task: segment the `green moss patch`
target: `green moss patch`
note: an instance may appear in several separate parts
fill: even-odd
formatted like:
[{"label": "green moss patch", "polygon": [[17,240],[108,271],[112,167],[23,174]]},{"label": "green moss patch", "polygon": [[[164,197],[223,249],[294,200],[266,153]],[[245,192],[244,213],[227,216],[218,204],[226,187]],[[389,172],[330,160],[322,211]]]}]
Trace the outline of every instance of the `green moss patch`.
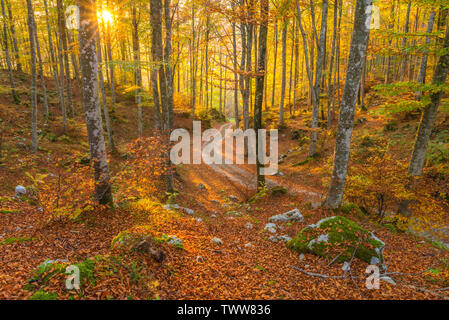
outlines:
[{"label": "green moss patch", "polygon": [[5,240],[0,241],[0,245],[7,245],[15,243],[20,243],[32,241],[36,240],[36,238],[26,237],[12,237],[8,238],[3,239]]},{"label": "green moss patch", "polygon": [[14,214],[22,212],[18,209],[0,209],[0,214]]},{"label": "green moss patch", "polygon": [[326,218],[313,225],[308,226],[299,232],[298,236],[287,243],[288,247],[300,253],[310,253],[341,262],[347,261],[351,260],[352,256],[370,264],[383,264],[384,260],[383,255],[383,249],[385,245],[382,241],[356,223],[344,217],[338,216]]}]

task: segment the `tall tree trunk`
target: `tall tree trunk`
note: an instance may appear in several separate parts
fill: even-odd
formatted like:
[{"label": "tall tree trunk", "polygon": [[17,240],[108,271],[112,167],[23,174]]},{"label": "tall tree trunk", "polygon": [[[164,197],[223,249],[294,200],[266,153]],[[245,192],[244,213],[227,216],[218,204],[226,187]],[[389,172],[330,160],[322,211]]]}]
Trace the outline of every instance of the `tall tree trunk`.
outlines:
[{"label": "tall tree trunk", "polygon": [[[405,48],[407,44],[407,39],[406,35],[408,34],[409,30],[410,18],[411,4],[412,4],[410,0],[407,7],[406,20],[404,28],[404,34],[405,34],[402,41],[402,51],[405,51]],[[402,62],[400,78],[401,81],[404,81],[405,74],[407,62],[407,55],[405,55],[402,60]]]},{"label": "tall tree trunk", "polygon": [[140,48],[138,30],[138,23],[137,10],[135,6],[132,9],[132,22],[133,28],[132,32],[133,54],[135,66],[134,65],[135,71],[135,76],[134,74],[136,88],[135,93],[135,99],[137,106],[137,111],[138,132],[139,136],[142,136],[142,130],[143,132],[142,123],[142,99],[141,95],[142,79],[140,64]]},{"label": "tall tree trunk", "polygon": [[37,134],[37,91],[36,84],[37,80],[36,59],[35,36],[34,14],[32,5],[31,0],[27,0],[27,14],[28,28],[30,47],[30,54],[31,80],[32,80],[31,87],[32,117],[31,129],[32,137],[32,141],[31,152],[33,153],[37,152],[38,147]]},{"label": "tall tree trunk", "polygon": [[44,4],[46,17],[46,22],[48,38],[50,53],[50,57],[52,65],[52,69],[55,82],[56,89],[59,93],[58,69],[57,64],[57,59],[55,58],[55,54],[53,45],[53,41],[51,31],[51,27],[49,17],[48,9],[48,5],[46,0],[44,0]]},{"label": "tall tree trunk", "polygon": [[[195,121],[196,117],[195,111],[196,97],[196,65],[195,61],[196,57],[195,38],[195,6],[192,2],[192,10],[191,8],[192,16],[192,41],[191,68],[191,94],[192,100],[191,105],[192,103],[192,117]],[[234,27],[233,31],[236,28]]]},{"label": "tall tree trunk", "polygon": [[308,156],[311,157],[315,156],[318,136],[317,131],[319,123],[320,91],[321,87],[320,87],[322,71],[324,62],[325,49],[326,43],[327,22],[328,4],[328,0],[323,0],[322,13],[321,27],[319,41],[317,45],[318,49],[317,57],[316,68],[314,91],[312,102],[313,107],[312,116],[312,131],[310,135],[310,140]]},{"label": "tall tree trunk", "polygon": [[[390,53],[392,43],[392,39],[391,37],[388,41],[388,49],[387,68],[385,78],[385,84],[387,84],[391,82],[391,51]],[[391,20],[389,28],[391,31],[392,32],[394,31],[395,19],[395,3],[393,0],[392,7],[390,17]]]},{"label": "tall tree trunk", "polygon": [[[413,176],[417,176],[421,175],[425,163],[426,153],[434,123],[443,93],[444,92],[440,88],[432,91],[430,95],[430,103],[425,108],[422,115],[412,155],[409,166],[409,174]],[[443,44],[443,54],[440,56],[433,76],[432,85],[437,87],[445,84],[449,70],[449,28],[447,28]]]},{"label": "tall tree trunk", "polygon": [[[47,93],[44,74],[43,69],[43,64],[41,55],[40,48],[37,31],[37,27],[35,27],[34,29],[35,35],[34,33],[35,39],[35,47],[36,49],[39,66],[39,74],[41,79],[42,95],[44,107],[44,115],[45,119],[48,119],[49,115]],[[36,23],[33,15],[32,17],[33,21],[33,25],[36,26]]]},{"label": "tall tree trunk", "polygon": [[259,43],[257,65],[256,88],[255,94],[254,115],[254,129],[256,133],[256,149],[257,181],[258,188],[263,188],[265,185],[265,178],[261,171],[262,165],[259,159],[259,154],[264,152],[259,136],[259,131],[262,127],[262,109],[264,89],[264,79],[266,76],[266,70],[265,66],[268,20],[269,0],[260,0],[260,9],[261,23],[259,29]]},{"label": "tall tree trunk", "polygon": [[[427,71],[428,53],[428,48],[426,47],[423,53],[421,64],[417,81],[419,83],[425,84],[426,73]],[[426,33],[429,34],[432,32],[436,14],[435,10],[434,12],[433,10],[430,14],[428,23]],[[415,95],[415,100],[420,100],[421,98],[421,93],[419,90]],[[430,45],[430,39],[429,35],[427,35],[425,40],[425,44],[426,46]]]},{"label": "tall tree trunk", "polygon": [[99,106],[98,76],[96,46],[96,35],[98,32],[98,27],[96,19],[96,9],[95,0],[78,0],[80,19],[79,37],[80,47],[80,62],[82,78],[83,94],[83,100],[87,130],[89,138],[91,157],[93,163],[95,183],[95,197],[98,202],[102,204],[112,204],[112,196],[107,158],[101,118]]},{"label": "tall tree trunk", "polygon": [[332,121],[331,104],[334,98],[335,92],[335,88],[333,82],[332,84],[332,79],[334,63],[336,50],[337,27],[338,15],[338,0],[334,0],[334,7],[333,26],[332,45],[330,63],[328,77],[328,105],[327,126],[329,130],[333,122]]},{"label": "tall tree trunk", "polygon": [[286,77],[286,56],[287,44],[286,46],[287,38],[287,24],[288,22],[286,18],[283,22],[282,35],[282,74],[281,95],[279,117],[279,127],[282,127],[284,124],[284,106],[285,99]]},{"label": "tall tree trunk", "polygon": [[74,114],[72,97],[71,84],[70,68],[69,64],[68,51],[66,29],[65,24],[64,9],[62,0],[57,0],[58,23],[60,40],[62,44],[62,50],[64,62],[65,77],[65,81],[67,96],[67,100],[69,116],[73,117]]},{"label": "tall tree trunk", "polygon": [[273,110],[274,106],[275,93],[276,83],[276,73],[277,61],[278,41],[278,23],[276,18],[275,21],[275,27],[274,25],[275,31],[274,29],[275,35],[274,34],[275,40],[274,57],[273,66],[273,79],[272,88],[271,103],[271,107]]},{"label": "tall tree trunk", "polygon": [[105,88],[103,70],[102,65],[103,61],[102,57],[101,48],[100,33],[97,31],[96,38],[97,58],[99,67],[98,68],[98,72],[99,82],[102,100],[103,112],[105,119],[105,123],[107,132],[109,147],[111,151],[115,151],[115,146],[113,138],[112,128],[111,127],[108,107]]},{"label": "tall tree trunk", "polygon": [[336,208],[340,206],[342,201],[345,187],[350,151],[350,145],[354,122],[354,118],[357,96],[359,88],[362,71],[363,63],[368,43],[369,33],[369,27],[371,19],[371,14],[370,9],[372,4],[372,0],[357,0],[352,38],[351,42],[345,86],[343,94],[338,125],[336,141],[336,151],[335,151],[333,172],[329,190],[324,203],[331,208]]},{"label": "tall tree trunk", "polygon": [[[165,54],[163,51],[162,26],[162,0],[150,0],[150,18],[152,33],[152,49],[153,62],[157,69],[160,92],[160,96],[153,97],[155,100],[160,98],[162,121],[162,127],[166,141],[168,144],[171,124],[170,121],[170,107],[172,96],[172,73],[170,65],[171,43],[171,23],[169,9],[169,0],[165,0],[166,32],[166,41]],[[171,172],[166,173],[166,179],[168,192],[173,191],[173,180]],[[169,158],[169,154],[167,151],[167,166],[170,166]]]},{"label": "tall tree trunk", "polygon": [[[234,109],[235,125],[237,129],[239,129],[240,123],[239,113],[238,102],[238,83],[237,62],[237,49],[236,30],[236,26],[235,22],[232,22],[232,28],[233,50],[233,58],[234,80]],[[235,5],[233,1],[231,3],[232,8],[235,8]]]},{"label": "tall tree trunk", "polygon": [[[16,67],[18,72],[22,72],[22,66],[20,60],[16,34],[15,29],[14,22],[13,20],[11,6],[9,2],[6,2],[7,9],[8,13],[8,17],[10,25],[11,36],[13,45],[14,52],[16,63]],[[3,16],[6,18],[5,14]]]},{"label": "tall tree trunk", "polygon": [[7,63],[9,75],[9,80],[11,88],[11,94],[13,98],[14,103],[19,103],[19,97],[16,92],[13,77],[12,68],[12,64],[10,58],[8,46],[7,21],[6,23],[6,19],[5,8],[4,0],[1,0],[2,9],[3,21],[3,25],[4,47]]}]

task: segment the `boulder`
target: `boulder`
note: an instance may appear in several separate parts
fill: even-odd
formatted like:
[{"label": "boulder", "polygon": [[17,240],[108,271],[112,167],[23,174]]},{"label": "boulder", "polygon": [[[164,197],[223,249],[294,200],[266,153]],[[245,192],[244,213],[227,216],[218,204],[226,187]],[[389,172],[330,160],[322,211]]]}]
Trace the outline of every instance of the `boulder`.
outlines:
[{"label": "boulder", "polygon": [[276,233],[277,229],[277,225],[273,223],[267,223],[264,228],[264,230],[266,230],[272,233]]},{"label": "boulder", "polygon": [[344,217],[338,216],[333,216],[321,220],[317,223],[308,226],[299,232],[298,236],[287,243],[288,247],[300,253],[312,253],[330,259],[336,259],[337,262],[346,262],[351,260],[352,256],[370,264],[380,264],[383,268],[384,262],[383,251],[386,244],[379,239],[371,232],[364,229],[356,223]]},{"label": "boulder", "polygon": [[24,186],[20,185],[18,185],[17,187],[16,185],[15,192],[15,196],[18,197],[23,196],[27,194],[27,190]]},{"label": "boulder", "polygon": [[299,210],[296,208],[292,210],[287,212],[270,217],[269,220],[271,222],[289,222],[291,221],[302,222],[304,218],[303,217]]}]

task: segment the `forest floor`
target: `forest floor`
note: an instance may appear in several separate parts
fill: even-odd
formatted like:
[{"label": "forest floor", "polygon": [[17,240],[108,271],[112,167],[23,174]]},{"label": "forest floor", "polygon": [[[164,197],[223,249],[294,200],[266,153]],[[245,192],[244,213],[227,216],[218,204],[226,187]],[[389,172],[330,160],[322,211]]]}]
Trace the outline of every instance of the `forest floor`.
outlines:
[{"label": "forest floor", "polygon": [[[291,164],[306,159],[305,151],[298,147],[298,142],[290,138],[291,129],[302,127],[298,118],[289,122],[289,127],[279,137],[281,154],[293,149],[280,169],[285,175],[270,178],[271,183],[284,186],[290,191],[285,194],[263,194],[251,202],[255,192],[251,182],[255,179],[253,166],[245,165],[226,168],[204,165],[182,165],[177,168],[175,187],[179,193],[176,197],[176,204],[195,210],[193,215],[161,207],[168,200],[165,194],[158,194],[159,201],[153,199],[114,209],[95,211],[74,220],[44,215],[35,204],[17,201],[12,198],[16,184],[28,185],[32,182],[25,173],[50,172],[56,171],[52,158],[88,152],[79,93],[75,91],[77,117],[69,122],[68,133],[60,135],[57,96],[54,92],[50,107],[54,114],[45,130],[48,134],[40,140],[40,150],[37,155],[30,155],[27,146],[30,140],[29,128],[30,108],[26,104],[14,105],[3,90],[0,94],[0,116],[2,128],[0,175],[0,299],[28,299],[38,290],[54,293],[61,299],[75,298],[90,299],[448,299],[447,292],[437,289],[448,286],[449,251],[413,234],[394,232],[371,218],[347,214],[386,243],[385,256],[388,269],[396,284],[382,281],[378,290],[369,290],[365,286],[367,264],[356,259],[351,264],[352,275],[342,271],[342,263],[334,263],[307,253],[301,260],[297,253],[287,248],[283,242],[272,242],[264,228],[270,216],[298,208],[304,217],[304,222],[280,223],[278,235],[296,236],[299,230],[324,218],[335,214],[317,205],[325,193],[323,164],[318,161],[299,167]],[[134,251],[124,251],[111,245],[111,241],[124,230],[149,229],[153,236],[175,236],[183,241],[182,249],[162,243],[165,259],[161,262]],[[118,150],[125,150],[125,145],[137,136],[133,113],[137,110],[132,100],[120,95],[113,116]],[[65,275],[45,267],[44,262],[49,259],[64,264],[78,264],[93,256],[96,263],[80,292],[66,290],[64,286]],[[177,115],[175,121],[177,127],[191,127],[191,120]],[[27,101],[27,80],[23,79],[19,88],[23,101]],[[123,160],[118,153],[111,156],[111,168],[117,168]],[[330,146],[321,146],[323,159],[331,153]],[[144,123],[148,131],[151,127],[152,117],[147,114]],[[214,243],[212,238],[220,238],[222,245]],[[369,125],[376,130],[375,120]],[[223,124],[216,124],[216,128],[223,128]],[[89,269],[85,262],[82,267]]]}]

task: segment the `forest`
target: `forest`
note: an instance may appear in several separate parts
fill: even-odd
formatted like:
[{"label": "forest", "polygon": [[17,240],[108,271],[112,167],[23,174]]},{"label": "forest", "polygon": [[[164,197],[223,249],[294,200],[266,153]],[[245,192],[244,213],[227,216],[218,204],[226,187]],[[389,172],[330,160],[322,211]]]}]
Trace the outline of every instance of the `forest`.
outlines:
[{"label": "forest", "polygon": [[[441,0],[0,0],[0,300],[449,300],[449,1]],[[188,306],[177,314],[190,313]],[[261,314],[271,312],[261,305]]]}]

